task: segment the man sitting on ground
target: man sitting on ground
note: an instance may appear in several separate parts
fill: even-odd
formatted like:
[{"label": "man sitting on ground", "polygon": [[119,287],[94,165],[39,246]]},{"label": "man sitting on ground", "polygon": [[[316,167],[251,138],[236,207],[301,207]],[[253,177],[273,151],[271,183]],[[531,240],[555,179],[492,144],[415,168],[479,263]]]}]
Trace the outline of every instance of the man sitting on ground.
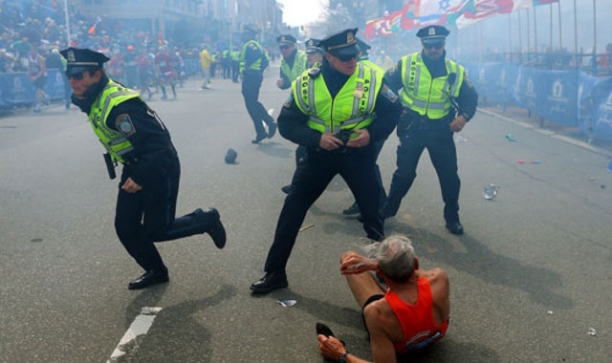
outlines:
[{"label": "man sitting on ground", "polygon": [[[365,326],[369,334],[372,353],[374,362],[397,363],[396,354],[403,354],[429,346],[443,338],[448,327],[450,308],[448,275],[441,269],[423,270],[419,269],[419,261],[415,254],[411,242],[407,237],[395,235],[366,247],[368,258],[351,251],[342,254],[340,272],[347,277],[348,284],[357,302],[362,309]],[[320,322],[317,329],[320,351],[325,358],[340,362],[352,363],[368,362],[349,353],[343,342],[334,337],[329,329],[320,329]],[[378,283],[374,275],[368,271],[374,271],[386,282],[386,290]]]}]

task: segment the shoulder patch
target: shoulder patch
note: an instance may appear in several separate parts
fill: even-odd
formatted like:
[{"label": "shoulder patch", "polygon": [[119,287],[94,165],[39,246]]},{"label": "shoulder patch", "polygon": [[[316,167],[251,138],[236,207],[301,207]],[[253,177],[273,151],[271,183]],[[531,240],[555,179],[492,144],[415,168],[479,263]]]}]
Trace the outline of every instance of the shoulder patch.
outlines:
[{"label": "shoulder patch", "polygon": [[398,100],[398,96],[386,85],[383,85],[381,89],[380,93],[392,103],[394,103]]},{"label": "shoulder patch", "polygon": [[294,98],[293,97],[293,93],[290,94],[290,95],[283,105],[283,107],[288,109],[290,108],[292,103],[293,103]]},{"label": "shoulder patch", "polygon": [[132,135],[136,132],[134,125],[129,115],[130,114],[124,113],[126,114],[121,114],[117,117],[115,121],[115,125],[118,131],[128,137]]}]

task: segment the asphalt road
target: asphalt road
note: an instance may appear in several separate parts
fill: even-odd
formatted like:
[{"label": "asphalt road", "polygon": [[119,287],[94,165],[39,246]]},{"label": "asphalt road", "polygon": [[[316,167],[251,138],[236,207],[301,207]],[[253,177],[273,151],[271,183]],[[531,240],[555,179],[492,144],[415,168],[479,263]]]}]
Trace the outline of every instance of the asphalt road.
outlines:
[{"label": "asphalt road", "polygon": [[[143,307],[162,308],[142,334],[121,349],[127,353],[113,362],[320,362],[314,326],[318,320],[327,323],[352,353],[370,360],[369,344],[361,322],[360,312],[337,268],[340,252],[369,244],[359,222],[340,215],[353,200],[342,179],[336,178],[308,214],[304,224],[313,226],[301,232],[287,269],[290,287],[259,298],[250,295],[249,284],[263,275],[263,264],[284,198],[279,188],[289,182],[294,168],[294,145],[278,135],[258,145],[251,144],[254,132],[241,98],[239,85],[214,78],[211,91],[198,91],[199,80],[189,80],[175,101],[159,101],[159,95],[150,103],[170,129],[183,164],[178,214],[188,213],[197,207],[217,207],[228,232],[227,248],[218,251],[206,235],[158,245],[172,276],[171,283],[141,291],[128,291],[127,283],[142,272],[122,248],[113,229],[116,183],[107,177],[100,146],[81,112],[53,106],[36,115],[28,112],[0,117],[0,362],[106,362],[139,315]],[[445,231],[438,180],[426,154],[422,157],[416,181],[397,217],[387,220],[386,232],[411,235],[423,268],[442,267],[451,278],[452,319],[447,337],[431,351],[415,357],[414,362],[608,362],[612,353],[612,175],[606,171],[611,156],[481,111],[457,139],[462,187],[460,214],[467,234],[457,237]],[[273,85],[278,68],[270,69],[260,96],[265,106],[278,112],[288,94]],[[387,188],[394,168],[397,138],[392,134],[378,159]],[[491,183],[500,186],[499,195],[491,201],[482,198],[483,187]],[[225,165],[224,156],[230,146],[238,152],[237,165]],[[293,307],[282,307],[276,300],[288,298],[297,302]],[[508,133],[514,135],[516,142],[505,140]]]}]

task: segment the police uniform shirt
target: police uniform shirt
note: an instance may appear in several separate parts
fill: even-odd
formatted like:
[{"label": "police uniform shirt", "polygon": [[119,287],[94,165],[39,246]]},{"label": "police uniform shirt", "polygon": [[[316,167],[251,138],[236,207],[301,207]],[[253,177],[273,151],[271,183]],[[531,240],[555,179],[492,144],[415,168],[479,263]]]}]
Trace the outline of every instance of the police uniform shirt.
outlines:
[{"label": "police uniform shirt", "polygon": [[147,177],[154,174],[162,174],[174,162],[178,162],[177,155],[168,131],[141,99],[135,98],[121,103],[112,109],[106,121],[107,126],[124,134],[135,149],[126,156],[126,160],[131,161],[129,165],[129,176],[138,184],[145,186]]},{"label": "police uniform shirt", "polygon": [[245,63],[245,69],[248,70],[250,65],[258,61],[263,55],[262,50],[263,49],[257,46],[257,41],[253,40],[249,41],[248,40],[248,45],[246,50],[245,53],[244,59]]},{"label": "police uniform shirt", "polygon": [[[137,184],[146,186],[147,177],[155,173],[163,173],[164,169],[172,162],[178,162],[176,153],[168,131],[162,123],[158,121],[149,109],[144,101],[139,98],[134,98],[121,103],[112,109],[106,121],[107,126],[122,133],[131,143],[134,150],[124,157],[130,163],[124,167],[129,168],[129,175]],[[88,98],[83,100],[72,97],[73,103],[79,107],[83,112],[89,114],[91,107],[109,81],[108,77],[104,76]]]},{"label": "police uniform shirt", "polygon": [[[458,107],[457,115],[465,115],[467,122],[475,115],[478,101],[478,95],[473,85],[465,74],[463,83],[460,88],[459,96],[455,100]],[[394,67],[386,72],[385,77],[391,89],[397,92],[404,87],[402,77],[405,71],[402,67],[402,59],[400,59]],[[445,59],[446,51],[443,56],[436,60],[432,60],[428,58],[421,52],[421,56],[425,65],[433,78],[442,77],[447,74]]]},{"label": "police uniform shirt", "polygon": [[[280,134],[285,138],[297,144],[303,145],[310,148],[318,148],[321,136],[321,132],[311,129],[307,124],[310,116],[302,112],[298,107],[294,99],[293,100],[293,92],[282,108],[277,120]],[[396,126],[399,117],[403,109],[398,96],[386,85],[386,81],[383,79],[381,88],[375,102],[375,111],[377,116],[374,120],[367,128],[370,135],[370,145],[377,141],[386,139]],[[341,73],[334,70],[325,62],[321,69],[321,74],[318,76],[324,77],[328,89],[332,97],[336,96],[349,77]]]}]

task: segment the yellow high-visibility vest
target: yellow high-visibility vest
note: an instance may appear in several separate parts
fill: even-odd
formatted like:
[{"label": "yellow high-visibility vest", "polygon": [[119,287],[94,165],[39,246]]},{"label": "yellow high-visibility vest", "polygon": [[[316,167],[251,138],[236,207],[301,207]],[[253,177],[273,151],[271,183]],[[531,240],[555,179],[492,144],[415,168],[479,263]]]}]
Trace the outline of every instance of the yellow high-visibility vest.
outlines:
[{"label": "yellow high-visibility vest", "polygon": [[94,132],[102,144],[109,153],[114,161],[124,163],[123,155],[132,151],[133,147],[131,143],[124,134],[107,126],[106,121],[113,108],[121,103],[134,98],[140,97],[136,91],[127,88],[109,79],[109,82],[94,102],[88,115],[89,120]]},{"label": "yellow high-visibility vest", "polygon": [[402,57],[402,67],[403,71],[402,75],[403,89],[401,93],[402,104],[406,107],[416,112],[421,115],[433,120],[441,119],[449,113],[452,105],[451,98],[459,96],[459,92],[464,79],[465,73],[464,68],[453,61],[449,60],[445,61],[447,73],[445,76],[432,79],[431,75],[423,61],[420,53],[416,53]]},{"label": "yellow high-visibility vest", "polygon": [[365,128],[371,124],[374,118],[374,112],[375,102],[382,85],[382,75],[363,65],[357,63],[357,68],[335,97],[331,97],[323,76],[311,77],[308,70],[292,83],[292,92],[298,108],[304,113],[310,116],[308,123],[309,127],[322,133],[336,133],[342,130],[356,130]]}]

